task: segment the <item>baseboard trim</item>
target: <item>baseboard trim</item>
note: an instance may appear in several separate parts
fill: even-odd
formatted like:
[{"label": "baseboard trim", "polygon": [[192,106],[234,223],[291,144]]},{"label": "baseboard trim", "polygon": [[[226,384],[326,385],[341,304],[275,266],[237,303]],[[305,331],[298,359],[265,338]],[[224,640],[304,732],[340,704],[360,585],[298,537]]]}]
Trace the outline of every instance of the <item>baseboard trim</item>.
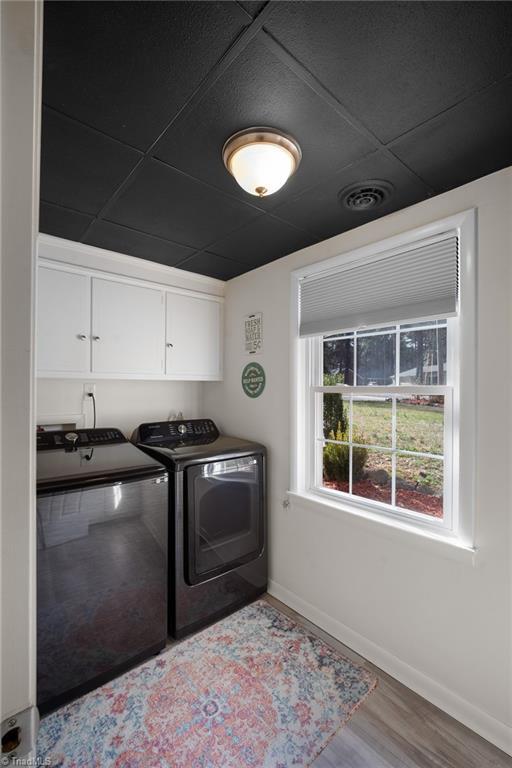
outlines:
[{"label": "baseboard trim", "polygon": [[268,587],[269,594],[287,605],[415,692],[506,753],[512,756],[512,728],[497,720],[458,695],[426,675],[412,667],[373,642],[327,614],[288,589],[271,580]]}]

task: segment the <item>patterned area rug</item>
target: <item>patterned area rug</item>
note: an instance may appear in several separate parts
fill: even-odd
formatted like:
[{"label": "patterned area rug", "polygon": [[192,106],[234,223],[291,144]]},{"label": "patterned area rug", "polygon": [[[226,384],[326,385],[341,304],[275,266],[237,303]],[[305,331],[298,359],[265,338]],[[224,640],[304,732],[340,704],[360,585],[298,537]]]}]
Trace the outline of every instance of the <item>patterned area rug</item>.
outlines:
[{"label": "patterned area rug", "polygon": [[108,684],[42,719],[38,742],[39,765],[49,758],[52,767],[85,768],[284,768],[310,765],[331,738],[376,685],[376,679],[263,601],[259,600]]}]

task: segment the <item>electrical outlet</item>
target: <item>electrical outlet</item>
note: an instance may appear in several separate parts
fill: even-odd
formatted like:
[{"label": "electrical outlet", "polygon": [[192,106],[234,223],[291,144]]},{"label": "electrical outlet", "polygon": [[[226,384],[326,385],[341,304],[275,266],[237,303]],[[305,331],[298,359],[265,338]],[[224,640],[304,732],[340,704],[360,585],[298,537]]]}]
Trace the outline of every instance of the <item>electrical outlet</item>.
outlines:
[{"label": "electrical outlet", "polygon": [[[2,757],[0,761],[0,765],[23,764],[30,764],[37,765],[34,757],[35,751],[36,739],[39,723],[38,711],[35,707],[31,707],[5,719],[1,724],[2,748]],[[28,755],[32,757],[23,760]]]},{"label": "electrical outlet", "polygon": [[94,394],[92,395],[96,396],[96,384],[92,383],[84,383],[83,388],[83,392],[84,398],[88,398],[89,394]]}]

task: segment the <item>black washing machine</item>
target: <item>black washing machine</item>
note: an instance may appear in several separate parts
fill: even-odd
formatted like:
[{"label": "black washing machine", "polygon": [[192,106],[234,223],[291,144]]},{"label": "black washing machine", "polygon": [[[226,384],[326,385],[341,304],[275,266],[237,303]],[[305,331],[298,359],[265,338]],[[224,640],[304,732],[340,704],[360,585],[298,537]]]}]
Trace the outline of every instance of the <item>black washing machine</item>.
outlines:
[{"label": "black washing machine", "polygon": [[167,606],[168,474],[164,466],[135,447],[115,428],[69,430],[37,433],[37,704],[42,714],[106,682],[127,669],[163,649],[167,641]]},{"label": "black washing machine", "polygon": [[169,472],[170,519],[169,524],[169,633],[178,639],[230,613],[265,592],[267,585],[267,535],[265,485],[265,449],[262,445],[237,438],[220,435],[213,421],[209,419],[162,422],[139,425],[132,438],[137,446],[165,465]]}]

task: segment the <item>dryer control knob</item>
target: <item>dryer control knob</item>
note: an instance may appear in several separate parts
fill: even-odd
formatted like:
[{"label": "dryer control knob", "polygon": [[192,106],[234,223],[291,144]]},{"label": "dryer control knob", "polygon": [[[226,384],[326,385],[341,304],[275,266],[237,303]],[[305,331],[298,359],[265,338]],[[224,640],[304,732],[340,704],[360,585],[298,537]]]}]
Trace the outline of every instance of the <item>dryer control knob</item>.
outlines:
[{"label": "dryer control knob", "polygon": [[187,430],[187,428],[185,424],[180,424],[178,427],[178,432],[182,435],[186,434]]}]

